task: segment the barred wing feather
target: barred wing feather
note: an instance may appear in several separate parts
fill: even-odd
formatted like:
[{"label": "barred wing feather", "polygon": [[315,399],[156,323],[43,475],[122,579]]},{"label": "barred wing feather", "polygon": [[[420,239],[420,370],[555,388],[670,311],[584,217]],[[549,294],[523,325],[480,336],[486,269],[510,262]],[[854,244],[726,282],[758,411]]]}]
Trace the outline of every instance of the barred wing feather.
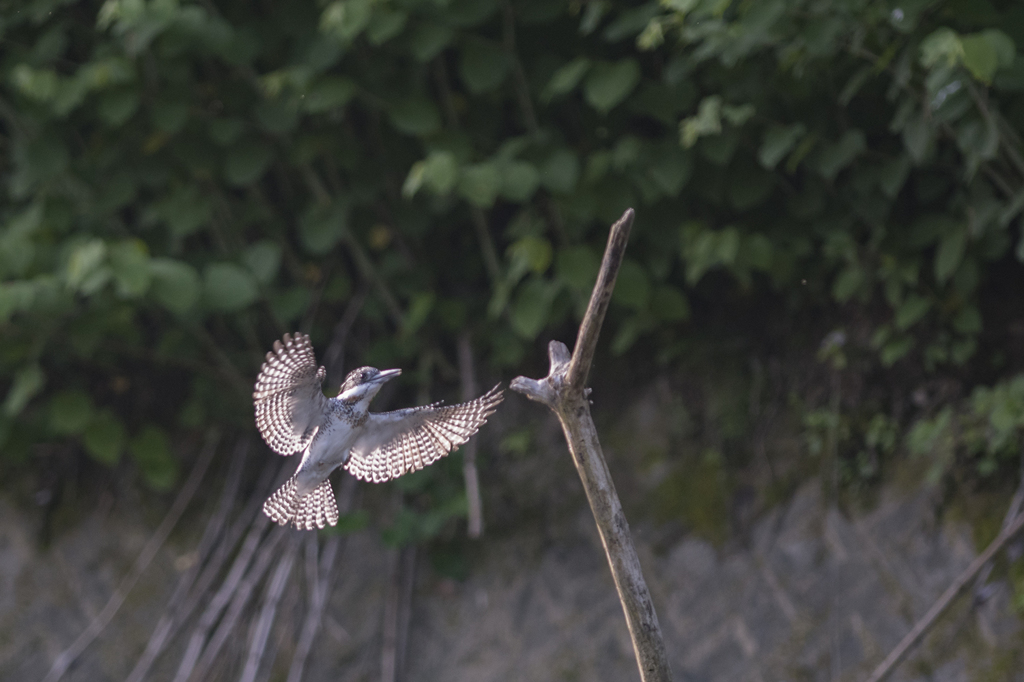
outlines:
[{"label": "barred wing feather", "polygon": [[253,393],[256,423],[266,443],[276,452],[282,455],[290,455],[304,449],[323,423],[328,410],[328,402],[320,388],[326,372],[324,367],[317,367],[313,350],[308,335],[297,333],[292,336],[285,334],[282,341],[275,341],[273,351],[267,353]]},{"label": "barred wing feather", "polygon": [[369,413],[364,434],[351,449],[351,455],[345,465],[350,473],[360,479],[375,482],[382,482],[425,467],[451,452],[469,440],[487,420],[504,398],[499,384],[482,396],[472,401],[450,406],[436,404],[384,413]]}]

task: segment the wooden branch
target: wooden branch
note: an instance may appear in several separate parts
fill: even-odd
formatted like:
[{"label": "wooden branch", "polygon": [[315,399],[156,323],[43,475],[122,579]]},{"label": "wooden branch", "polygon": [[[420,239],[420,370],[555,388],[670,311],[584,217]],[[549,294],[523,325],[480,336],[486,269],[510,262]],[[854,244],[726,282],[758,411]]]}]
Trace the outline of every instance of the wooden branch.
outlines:
[{"label": "wooden branch", "polygon": [[612,228],[602,265],[572,355],[563,343],[553,340],[549,345],[550,370],[548,376],[540,380],[518,377],[511,382],[511,388],[550,407],[558,417],[593,513],[625,615],[642,679],[646,682],[668,682],[672,676],[662,635],[656,614],[629,531],[628,525],[606,464],[590,412],[588,396],[590,391],[585,386],[601,325],[609,303],[634,216],[630,208]]},{"label": "wooden branch", "polygon": [[187,507],[203,478],[216,450],[221,434],[215,429],[210,429],[207,434],[205,444],[191,473],[162,522],[140,553],[130,571],[109,599],[103,610],[67,649],[58,656],[43,682],[55,682],[62,678],[72,664],[99,635],[118,611],[129,593],[162,546]]},{"label": "wooden branch", "polygon": [[592,361],[601,327],[613,292],[618,270],[623,258],[634,218],[634,211],[628,208],[621,218],[612,226],[601,268],[579,331],[567,375],[570,388],[575,391],[581,391],[585,385]]},{"label": "wooden branch", "polygon": [[1003,529],[993,542],[956,579],[888,656],[872,673],[867,682],[880,682],[890,675],[913,646],[917,644],[956,598],[968,587],[974,577],[995,555],[998,551],[1024,527],[1024,514],[1018,514],[1014,521]]}]

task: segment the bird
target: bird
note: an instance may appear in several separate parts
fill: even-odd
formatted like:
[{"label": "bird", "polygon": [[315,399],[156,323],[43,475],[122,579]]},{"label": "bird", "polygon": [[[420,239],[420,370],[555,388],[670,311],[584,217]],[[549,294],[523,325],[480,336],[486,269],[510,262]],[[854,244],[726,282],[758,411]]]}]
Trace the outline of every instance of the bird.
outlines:
[{"label": "bird", "polygon": [[373,367],[360,367],[348,373],[335,398],[327,398],[321,388],[327,369],[316,364],[315,354],[308,335],[296,332],[274,343],[261,368],[253,393],[256,425],[265,442],[274,452],[286,456],[302,452],[298,470],[263,504],[263,512],[274,522],[307,531],[336,525],[340,516],[328,475],[342,465],[357,479],[379,483],[428,466],[468,441],[495,411],[504,398],[500,383],[477,399],[449,406],[441,402],[383,413],[368,412],[369,405],[384,383],[402,374],[400,369],[379,370]]}]

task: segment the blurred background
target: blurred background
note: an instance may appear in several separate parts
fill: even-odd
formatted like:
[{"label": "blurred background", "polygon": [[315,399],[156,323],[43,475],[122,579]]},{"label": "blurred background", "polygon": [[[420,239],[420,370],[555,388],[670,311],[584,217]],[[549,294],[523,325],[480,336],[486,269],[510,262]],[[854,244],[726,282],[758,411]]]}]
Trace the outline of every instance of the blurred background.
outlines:
[{"label": "blurred background", "polygon": [[[1024,145],[1024,5],[1008,0],[663,0],[656,2],[520,0],[348,0],[304,2],[10,0],[0,3],[0,471],[0,674],[9,679],[384,679],[629,679],[637,669],[595,532],[557,424],[544,408],[513,393],[472,444],[423,472],[377,487],[334,476],[343,521],[318,535],[271,529],[257,508],[294,463],[267,450],[253,426],[252,387],[264,355],[285,332],[309,332],[333,396],[347,371],[362,364],[404,370],[375,400],[374,410],[469,398],[518,375],[544,376],[548,339],[573,342],[611,224],[630,206],[637,217],[591,375],[595,419],[651,582],[678,679],[860,679],[1016,511],[1024,420]],[[1009,679],[1024,667],[1018,616],[1024,606],[1024,563],[1013,546],[902,676],[906,679]]]}]

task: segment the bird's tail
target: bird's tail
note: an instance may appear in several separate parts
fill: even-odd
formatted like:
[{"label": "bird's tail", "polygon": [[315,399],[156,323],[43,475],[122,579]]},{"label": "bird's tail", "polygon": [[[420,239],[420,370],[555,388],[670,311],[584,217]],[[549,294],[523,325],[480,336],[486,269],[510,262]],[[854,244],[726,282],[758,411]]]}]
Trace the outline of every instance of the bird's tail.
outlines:
[{"label": "bird's tail", "polygon": [[327,524],[333,526],[337,524],[339,517],[337,504],[329,479],[325,481],[308,495],[300,496],[297,491],[296,477],[294,475],[263,504],[263,511],[272,520],[281,525],[291,524],[296,528],[302,530],[312,530],[323,527]]}]

